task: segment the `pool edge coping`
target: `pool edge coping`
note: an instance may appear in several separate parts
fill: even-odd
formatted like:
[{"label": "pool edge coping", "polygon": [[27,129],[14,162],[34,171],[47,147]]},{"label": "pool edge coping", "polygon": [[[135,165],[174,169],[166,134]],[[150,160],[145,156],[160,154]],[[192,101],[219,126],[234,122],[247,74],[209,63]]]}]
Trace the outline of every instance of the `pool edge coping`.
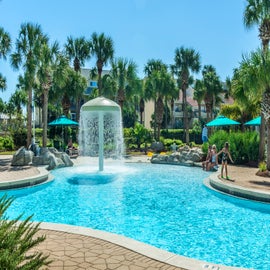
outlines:
[{"label": "pool edge coping", "polygon": [[1,181],[0,179],[0,190],[6,190],[23,188],[32,186],[36,186],[48,182],[52,181],[54,179],[51,173],[46,168],[46,166],[38,166],[36,167],[39,172],[37,175],[30,176],[26,176],[22,178],[13,180],[7,180]]},{"label": "pool edge coping", "polygon": [[[125,236],[105,231],[88,228],[84,227],[65,224],[57,223],[41,222],[39,228],[45,230],[58,231],[66,233],[81,235],[103,240],[120,246],[155,260],[174,266],[187,269],[188,270],[217,269],[215,270],[248,270],[248,268],[242,268],[217,264],[180,255],[175,254],[170,252],[142,242],[133,239]],[[37,222],[32,222],[35,224]]]},{"label": "pool edge coping", "polygon": [[222,192],[224,194],[242,199],[246,199],[263,203],[270,203],[270,192],[265,191],[257,190],[253,188],[247,188],[242,186],[236,185],[233,184],[228,181],[225,183],[221,180],[218,178],[219,172],[214,172],[216,173],[213,173],[203,181],[203,182],[205,186],[214,190],[218,192]]}]

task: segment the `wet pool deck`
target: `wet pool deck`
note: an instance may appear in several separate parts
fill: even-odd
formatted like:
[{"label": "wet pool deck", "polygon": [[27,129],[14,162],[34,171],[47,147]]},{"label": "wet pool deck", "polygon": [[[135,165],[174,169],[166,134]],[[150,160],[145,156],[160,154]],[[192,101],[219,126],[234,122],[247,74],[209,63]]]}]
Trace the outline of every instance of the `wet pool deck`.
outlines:
[{"label": "wet pool deck", "polygon": [[[52,262],[48,269],[57,270],[94,269],[105,270],[109,269],[126,270],[152,270],[156,269],[169,270],[177,269],[182,270],[212,269],[213,270],[242,269],[213,264],[173,254],[137,241],[121,236],[101,231],[80,227],[61,224],[45,223],[41,223],[39,234],[46,235],[46,240],[37,247],[38,250],[42,250],[44,254],[49,254]],[[270,178],[256,176],[257,168],[253,168],[237,166],[228,166],[229,174],[232,181],[221,179],[219,172],[212,174],[207,181],[219,187],[226,187],[228,193],[232,193],[236,189],[242,191],[244,195],[251,192],[270,199]],[[15,181],[25,181],[28,179],[36,179],[47,173],[43,168],[37,168],[32,166],[14,167],[10,166],[11,156],[0,155],[0,186]],[[148,156],[138,156],[127,159],[127,162],[150,162]],[[80,164],[80,157],[73,161],[75,164]]]}]

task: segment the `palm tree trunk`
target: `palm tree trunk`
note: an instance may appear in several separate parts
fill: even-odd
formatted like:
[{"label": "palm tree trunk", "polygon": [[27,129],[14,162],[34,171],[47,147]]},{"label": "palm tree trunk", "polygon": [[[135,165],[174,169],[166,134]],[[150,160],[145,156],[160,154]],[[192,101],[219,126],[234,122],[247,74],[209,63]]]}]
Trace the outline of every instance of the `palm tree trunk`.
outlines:
[{"label": "palm tree trunk", "polygon": [[143,122],[143,115],[145,107],[145,104],[143,98],[141,98],[140,101],[139,105],[140,111],[140,124],[144,123]]},{"label": "palm tree trunk", "polygon": [[168,112],[167,107],[168,109],[167,102],[168,104],[167,98],[167,94],[165,97],[165,127],[167,130],[168,126],[168,121],[167,120],[168,116]]},{"label": "palm tree trunk", "polygon": [[79,122],[80,116],[80,109],[81,101],[81,97],[77,97],[76,100],[76,121]]},{"label": "palm tree trunk", "polygon": [[97,64],[98,72],[98,86],[99,96],[102,96],[103,92],[102,94],[102,77],[101,79],[102,75],[103,62],[102,64],[102,62],[98,60]]},{"label": "palm tree trunk", "polygon": [[186,93],[186,89],[183,89],[183,112],[184,122],[185,138],[186,143],[189,143],[189,134],[188,119],[187,104]]},{"label": "palm tree trunk", "polygon": [[270,160],[269,156],[270,152],[270,120],[269,118],[266,122],[267,126],[267,170],[270,171]]},{"label": "palm tree trunk", "polygon": [[43,130],[42,143],[42,147],[46,147],[47,145],[47,131],[48,115],[48,90],[45,90],[44,93],[44,101],[42,113],[43,115]]},{"label": "palm tree trunk", "polygon": [[171,127],[174,127],[174,114],[173,116],[174,108],[174,100],[175,99],[171,98],[171,104],[170,102],[171,107],[170,105],[171,109]]},{"label": "palm tree trunk", "polygon": [[199,116],[198,114],[200,120],[201,118],[201,103],[198,103],[198,112]]},{"label": "palm tree trunk", "polygon": [[156,118],[157,104],[156,99],[154,99],[154,136],[155,140],[157,140],[156,127],[157,123],[156,122]]},{"label": "palm tree trunk", "polygon": [[161,124],[158,124],[157,137],[157,141],[160,141],[160,136]]},{"label": "palm tree trunk", "polygon": [[32,137],[32,87],[30,87],[28,91],[28,96],[27,113],[27,145],[27,149],[30,146]]},{"label": "palm tree trunk", "polygon": [[[260,134],[259,151],[259,162],[264,161],[265,145],[265,119],[263,113],[261,113],[261,117]],[[270,130],[268,132],[268,128],[267,130],[268,134]],[[266,141],[269,142],[270,142],[270,141]]]}]

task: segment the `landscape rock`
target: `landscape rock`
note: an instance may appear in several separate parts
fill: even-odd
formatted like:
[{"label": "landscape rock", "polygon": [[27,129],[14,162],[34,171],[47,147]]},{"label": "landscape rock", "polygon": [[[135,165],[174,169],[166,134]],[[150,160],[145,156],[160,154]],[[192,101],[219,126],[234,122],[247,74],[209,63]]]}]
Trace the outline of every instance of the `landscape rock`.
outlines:
[{"label": "landscape rock", "polygon": [[199,162],[201,162],[203,158],[203,153],[201,149],[201,148],[196,147],[192,148],[186,145],[178,149],[178,151],[174,152],[173,153],[169,155],[159,154],[154,154],[151,159],[151,163],[160,164],[170,164],[177,165],[194,166],[198,166]]},{"label": "landscape rock", "polygon": [[24,147],[21,147],[21,148],[17,150],[15,154],[13,156],[11,163],[12,166],[25,166],[33,163],[32,162],[32,161],[34,154],[32,151],[28,150]]},{"label": "landscape rock", "polygon": [[32,164],[36,166],[48,165],[47,169],[50,170],[60,167],[68,167],[73,166],[73,163],[70,158],[66,153],[62,152],[58,152],[58,150],[52,147],[49,148],[45,147],[40,148],[40,150],[39,155],[35,156],[33,151],[29,150],[28,151],[25,147],[21,147],[13,156],[11,164],[13,166],[25,166],[31,164]]}]

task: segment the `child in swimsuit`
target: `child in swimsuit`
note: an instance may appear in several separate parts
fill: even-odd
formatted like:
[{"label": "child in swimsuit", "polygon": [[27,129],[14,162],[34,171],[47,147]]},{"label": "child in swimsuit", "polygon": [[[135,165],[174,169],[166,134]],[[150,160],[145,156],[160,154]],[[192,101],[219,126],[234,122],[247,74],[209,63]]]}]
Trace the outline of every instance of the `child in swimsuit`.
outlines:
[{"label": "child in swimsuit", "polygon": [[208,162],[207,167],[207,171],[212,170],[216,170],[218,164],[217,153],[216,149],[216,145],[214,145],[212,146],[211,157],[210,162]]},{"label": "child in swimsuit", "polygon": [[222,159],[221,157],[222,162],[221,173],[221,178],[225,178],[223,176],[224,167],[225,169],[225,173],[226,179],[229,179],[228,174],[227,163],[228,165],[228,157],[232,163],[234,163],[231,157],[229,150],[229,144],[230,143],[226,142],[223,149],[219,152],[217,153],[217,157],[220,154],[222,154]]},{"label": "child in swimsuit", "polygon": [[207,156],[205,161],[202,162],[202,166],[203,170],[207,170],[208,165],[211,159],[211,156],[212,146],[210,145],[209,144]]}]

